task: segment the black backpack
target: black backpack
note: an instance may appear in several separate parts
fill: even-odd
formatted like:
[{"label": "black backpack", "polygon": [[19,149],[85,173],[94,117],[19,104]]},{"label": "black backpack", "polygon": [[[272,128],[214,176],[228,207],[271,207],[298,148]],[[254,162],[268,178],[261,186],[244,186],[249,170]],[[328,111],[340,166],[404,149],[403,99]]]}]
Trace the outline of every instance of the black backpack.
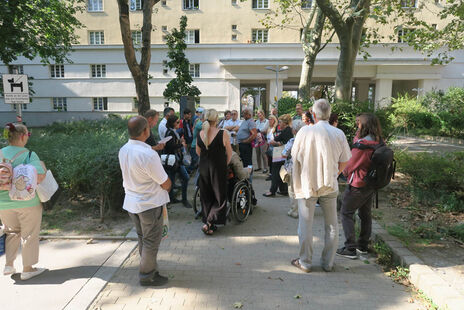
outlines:
[{"label": "black backpack", "polygon": [[396,162],[394,158],[394,152],[381,140],[379,144],[375,145],[368,145],[362,144],[358,142],[353,145],[353,148],[364,149],[373,149],[374,151],[371,156],[371,164],[368,172],[364,179],[368,186],[378,190],[388,185],[393,178],[394,180],[394,176],[396,168]]}]

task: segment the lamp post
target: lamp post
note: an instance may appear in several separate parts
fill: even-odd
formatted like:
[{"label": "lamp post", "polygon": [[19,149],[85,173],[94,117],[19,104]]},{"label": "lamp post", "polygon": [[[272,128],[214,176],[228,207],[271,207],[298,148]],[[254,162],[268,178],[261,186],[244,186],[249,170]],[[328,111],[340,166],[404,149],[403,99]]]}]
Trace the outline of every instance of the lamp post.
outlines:
[{"label": "lamp post", "polygon": [[275,72],[276,76],[276,90],[275,101],[275,105],[278,111],[278,76],[279,72],[285,71],[289,69],[289,68],[290,67],[286,66],[279,67],[279,65],[275,65],[275,67],[273,66],[268,66],[264,68],[267,70],[269,70]]}]

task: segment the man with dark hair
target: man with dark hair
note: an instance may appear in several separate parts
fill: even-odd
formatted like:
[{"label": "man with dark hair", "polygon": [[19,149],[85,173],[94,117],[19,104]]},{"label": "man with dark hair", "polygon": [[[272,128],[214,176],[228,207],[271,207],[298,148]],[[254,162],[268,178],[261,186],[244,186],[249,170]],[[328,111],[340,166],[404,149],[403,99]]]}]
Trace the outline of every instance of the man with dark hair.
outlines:
[{"label": "man with dark hair", "polygon": [[119,151],[119,161],[122,173],[125,196],[123,207],[128,212],[136,227],[140,257],[139,278],[141,286],[159,286],[167,283],[169,278],[159,275],[157,261],[157,255],[162,236],[163,226],[163,206],[169,202],[168,192],[171,186],[171,182],[163,168],[159,155],[145,142],[151,133],[147,120],[141,116],[133,116],[128,123],[129,140]]},{"label": "man with dark hair", "polygon": [[158,151],[164,150],[165,144],[162,144],[164,143],[158,144],[153,134],[151,129],[157,125],[159,117],[159,113],[155,110],[150,109],[144,113],[144,116],[147,120],[149,125],[150,131],[150,135],[148,139],[144,142],[151,146],[153,150]]},{"label": "man with dark hair", "polygon": [[188,147],[190,150],[190,146],[193,140],[192,123],[191,124],[192,113],[190,109],[186,108],[185,107],[183,114],[183,118],[180,122],[179,127],[179,131],[178,131],[184,138],[185,142]]},{"label": "man with dark hair", "polygon": [[158,128],[159,138],[164,140],[166,132],[167,131],[166,124],[168,117],[174,114],[175,114],[174,109],[169,107],[168,107],[164,109],[163,114],[163,118],[160,123]]}]

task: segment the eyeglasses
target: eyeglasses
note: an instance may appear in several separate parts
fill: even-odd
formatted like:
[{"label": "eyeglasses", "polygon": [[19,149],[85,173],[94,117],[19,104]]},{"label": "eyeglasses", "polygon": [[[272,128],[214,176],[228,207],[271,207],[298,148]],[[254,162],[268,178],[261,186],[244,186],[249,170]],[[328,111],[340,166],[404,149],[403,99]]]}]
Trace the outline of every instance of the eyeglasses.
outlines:
[{"label": "eyeglasses", "polygon": [[22,135],[30,137],[31,136],[31,132],[29,132],[25,134]]}]

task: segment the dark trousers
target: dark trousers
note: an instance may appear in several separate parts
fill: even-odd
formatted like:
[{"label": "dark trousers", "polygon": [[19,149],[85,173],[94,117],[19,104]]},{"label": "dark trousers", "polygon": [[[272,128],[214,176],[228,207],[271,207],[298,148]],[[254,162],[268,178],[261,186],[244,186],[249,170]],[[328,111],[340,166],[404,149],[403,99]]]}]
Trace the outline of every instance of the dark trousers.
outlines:
[{"label": "dark trousers", "polygon": [[240,158],[242,159],[243,165],[245,167],[252,165],[252,148],[251,143],[239,143]]},{"label": "dark trousers", "polygon": [[[167,173],[173,185],[175,184],[175,179],[177,174],[179,174],[181,178],[182,199],[184,201],[188,200],[187,199],[187,194],[188,182],[190,177],[187,171],[185,166],[181,165],[178,169],[173,171],[169,170],[168,169]],[[169,191],[170,200],[172,200],[175,198],[173,194],[174,194],[174,186],[172,186],[170,192]]]},{"label": "dark trousers", "polygon": [[279,188],[280,193],[288,193],[288,184],[283,182],[280,176],[280,170],[283,165],[284,165],[285,161],[282,161],[278,162],[273,162],[271,168],[271,185],[270,192],[274,194]]},{"label": "dark trousers", "polygon": [[[358,188],[348,185],[343,195],[343,198],[341,210],[341,219],[346,240],[345,243],[345,247],[350,250],[353,250],[357,248],[367,248],[371,234],[372,228],[372,217],[371,215],[372,201],[375,191],[374,189],[368,187]],[[354,216],[357,209],[358,211],[358,215],[361,221],[361,229],[358,241],[356,243],[355,228],[355,218]]]},{"label": "dark trousers", "polygon": [[138,243],[140,258],[139,277],[142,279],[151,277],[157,270],[157,255],[162,236],[163,221],[162,214],[163,207],[157,207],[137,214],[135,214],[128,212],[129,215],[134,222],[138,237]]}]

